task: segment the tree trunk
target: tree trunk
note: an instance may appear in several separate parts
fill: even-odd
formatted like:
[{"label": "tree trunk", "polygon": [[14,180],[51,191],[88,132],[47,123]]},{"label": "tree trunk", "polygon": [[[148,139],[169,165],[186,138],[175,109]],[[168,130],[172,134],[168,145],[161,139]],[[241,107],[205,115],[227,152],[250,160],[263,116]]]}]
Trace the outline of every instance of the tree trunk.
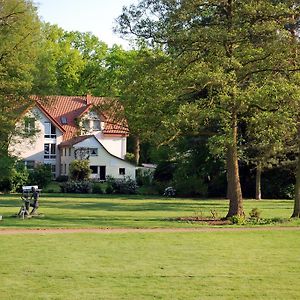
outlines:
[{"label": "tree trunk", "polygon": [[135,136],[134,139],[134,151],[135,161],[136,165],[139,165],[140,157],[140,140],[138,136]]},{"label": "tree trunk", "polygon": [[227,173],[228,183],[227,191],[229,198],[229,210],[226,217],[227,218],[237,215],[240,216],[244,216],[243,203],[241,187],[240,182],[238,162],[237,147],[237,117],[236,113],[233,113],[232,118],[232,137],[233,139],[232,144],[229,145],[227,149]]},{"label": "tree trunk", "polygon": [[291,217],[294,218],[300,218],[300,127],[298,127],[298,140],[299,138],[298,145],[299,151],[297,164],[296,181],[295,190],[294,209],[293,213]]},{"label": "tree trunk", "polygon": [[256,192],[255,199],[257,200],[261,200],[261,178],[262,170],[261,165],[259,162],[256,168]]}]

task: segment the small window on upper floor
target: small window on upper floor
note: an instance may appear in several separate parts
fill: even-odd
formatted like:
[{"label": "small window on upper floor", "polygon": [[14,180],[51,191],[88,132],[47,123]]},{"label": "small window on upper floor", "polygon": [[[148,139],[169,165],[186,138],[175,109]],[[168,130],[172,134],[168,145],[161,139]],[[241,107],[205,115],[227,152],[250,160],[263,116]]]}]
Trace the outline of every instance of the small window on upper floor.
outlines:
[{"label": "small window on upper floor", "polygon": [[45,127],[45,138],[56,138],[56,127],[50,122],[46,122],[44,123]]}]

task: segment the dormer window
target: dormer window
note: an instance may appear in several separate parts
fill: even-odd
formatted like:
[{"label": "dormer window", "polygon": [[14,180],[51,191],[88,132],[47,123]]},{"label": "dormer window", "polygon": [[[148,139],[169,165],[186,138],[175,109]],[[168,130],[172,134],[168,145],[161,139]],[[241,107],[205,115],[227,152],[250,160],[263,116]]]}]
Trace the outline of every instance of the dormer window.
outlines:
[{"label": "dormer window", "polygon": [[50,122],[46,122],[44,123],[45,127],[45,133],[44,137],[47,138],[56,138],[56,127]]},{"label": "dormer window", "polygon": [[101,130],[101,124],[99,119],[93,119],[91,123],[92,123],[92,128],[94,131],[98,131]]},{"label": "dormer window", "polygon": [[61,116],[61,124],[66,125],[68,124],[67,119],[64,115],[62,118]]}]

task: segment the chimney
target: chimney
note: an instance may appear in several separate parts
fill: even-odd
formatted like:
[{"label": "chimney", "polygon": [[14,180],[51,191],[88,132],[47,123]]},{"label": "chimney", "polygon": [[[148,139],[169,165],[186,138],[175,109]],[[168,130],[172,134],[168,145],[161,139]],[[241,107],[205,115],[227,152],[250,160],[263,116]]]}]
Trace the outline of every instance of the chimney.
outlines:
[{"label": "chimney", "polygon": [[86,97],[86,105],[90,105],[91,104],[91,100],[92,96],[89,94],[87,94]]}]

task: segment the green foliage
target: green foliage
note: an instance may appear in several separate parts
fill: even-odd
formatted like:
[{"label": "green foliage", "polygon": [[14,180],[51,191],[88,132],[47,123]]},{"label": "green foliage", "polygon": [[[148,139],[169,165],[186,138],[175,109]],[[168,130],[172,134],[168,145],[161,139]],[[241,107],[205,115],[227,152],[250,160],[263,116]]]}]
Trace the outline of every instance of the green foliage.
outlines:
[{"label": "green foliage", "polygon": [[47,164],[38,164],[34,169],[29,172],[28,184],[33,185],[38,185],[39,187],[40,188],[44,188],[52,181],[53,177],[51,170],[51,165]]},{"label": "green foliage", "polygon": [[242,225],[246,224],[246,220],[244,216],[235,215],[229,218],[229,220],[230,222],[231,220],[232,224],[238,225]]},{"label": "green foliage", "polygon": [[[267,159],[283,147],[281,142],[272,143],[278,137],[283,138],[290,123],[284,117],[284,108],[299,100],[299,88],[291,80],[292,74],[299,71],[298,64],[299,42],[295,34],[299,27],[298,20],[295,16],[299,16],[299,5],[295,5],[293,1],[260,0],[256,1],[188,1],[140,0],[137,4],[122,8],[123,12],[118,21],[117,31],[124,35],[135,36],[138,41],[142,39],[154,48],[162,44],[174,61],[167,67],[171,75],[177,66],[176,81],[179,91],[172,104],[174,116],[165,119],[163,123],[168,125],[166,141],[173,140],[188,131],[209,137],[210,152],[219,158],[227,160],[226,166],[230,175],[228,179],[231,207],[242,207],[242,198],[237,169],[238,159],[243,157],[245,131],[252,117],[254,145],[259,147],[260,156]],[[260,143],[260,136],[266,135],[265,143]],[[272,119],[273,110],[279,110],[278,115]],[[230,215],[244,213],[229,211]],[[266,112],[267,118],[259,112]],[[254,120],[259,114],[261,118]]]},{"label": "green foliage", "polygon": [[204,182],[203,178],[199,176],[196,174],[187,176],[185,173],[183,173],[179,170],[175,172],[174,178],[172,182],[174,187],[176,190],[178,195],[184,195],[199,196],[203,197],[207,196],[208,188],[207,184]]},{"label": "green foliage", "polygon": [[70,164],[69,173],[71,181],[72,180],[77,181],[81,181],[88,180],[91,173],[91,171],[88,160],[73,160]]},{"label": "green foliage", "polygon": [[111,186],[113,190],[113,193],[118,194],[136,194],[137,192],[137,186],[136,181],[127,176],[127,177],[122,178],[122,179],[110,177],[107,178],[107,182],[108,186]]},{"label": "green foliage", "polygon": [[0,0],[0,95],[0,155],[7,155],[9,137],[13,133],[15,125],[15,121],[19,116],[20,110],[29,104],[28,98],[26,97],[31,90],[32,84],[32,73],[35,67],[38,46],[40,23],[37,13],[32,1],[22,0]]},{"label": "green foliage", "polygon": [[24,165],[23,162],[19,161],[12,157],[5,157],[5,156],[0,159],[1,170],[0,183],[0,190],[8,192],[9,191],[13,192],[20,191],[22,186],[26,184],[28,180],[29,174]]},{"label": "green foliage", "polygon": [[67,182],[69,178],[68,177],[67,175],[61,175],[55,178],[57,179],[54,179],[58,182]]},{"label": "green foliage", "polygon": [[253,208],[249,213],[251,219],[253,219],[257,220],[261,218],[261,211],[257,208]]},{"label": "green foliage", "polygon": [[108,184],[105,190],[106,194],[113,194],[114,190],[111,184],[112,183],[108,183]]},{"label": "green foliage", "polygon": [[135,155],[132,153],[126,153],[125,158],[126,161],[133,163],[135,163]]},{"label": "green foliage", "polygon": [[103,184],[94,182],[92,186],[92,193],[95,194],[101,194],[105,193],[103,191]]},{"label": "green foliage", "polygon": [[136,176],[136,181],[138,186],[150,186],[152,182],[153,178],[153,173],[155,173],[151,170],[137,169]]},{"label": "green foliage", "polygon": [[64,193],[92,193],[93,187],[92,183],[89,181],[76,181],[70,180],[72,181],[65,182],[60,184],[61,190]]}]

